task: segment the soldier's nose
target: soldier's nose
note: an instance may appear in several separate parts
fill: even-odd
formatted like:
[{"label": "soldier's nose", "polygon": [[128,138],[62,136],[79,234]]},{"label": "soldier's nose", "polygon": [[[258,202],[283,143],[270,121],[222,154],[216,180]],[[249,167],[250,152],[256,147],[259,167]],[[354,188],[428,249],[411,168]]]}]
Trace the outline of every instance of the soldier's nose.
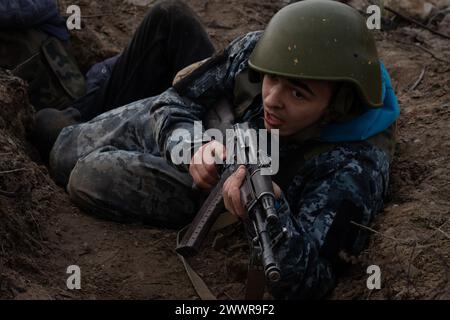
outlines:
[{"label": "soldier's nose", "polygon": [[282,108],[283,106],[282,91],[279,85],[274,85],[270,90],[267,96],[265,97],[264,102],[266,106],[267,107],[271,109],[278,108]]}]

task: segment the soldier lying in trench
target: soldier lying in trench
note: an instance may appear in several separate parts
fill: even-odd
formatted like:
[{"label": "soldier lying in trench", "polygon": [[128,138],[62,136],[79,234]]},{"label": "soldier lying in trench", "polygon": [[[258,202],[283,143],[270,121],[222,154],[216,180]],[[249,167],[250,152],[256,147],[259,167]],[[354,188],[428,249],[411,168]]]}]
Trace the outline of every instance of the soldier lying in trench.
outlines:
[{"label": "soldier lying in trench", "polygon": [[[50,169],[57,182],[66,187],[71,199],[82,208],[98,217],[126,222],[141,222],[155,226],[179,228],[192,220],[201,204],[202,194],[198,189],[210,190],[218,181],[217,167],[209,160],[228,152],[218,140],[206,143],[196,151],[193,158],[199,161],[177,165],[172,162],[172,150],[188,140],[180,141],[171,134],[178,128],[193,133],[194,121],[200,121],[219,99],[225,98],[233,103],[236,122],[247,122],[254,128],[280,131],[280,170],[273,178],[277,195],[277,213],[288,234],[273,251],[280,264],[281,280],[268,287],[273,296],[280,299],[323,298],[335,285],[340,251],[358,254],[366,244],[367,234],[351,222],[368,226],[383,208],[383,200],[387,194],[394,141],[392,129],[399,114],[399,107],[386,70],[378,57],[374,40],[360,14],[349,6],[337,2],[308,0],[286,6],[274,16],[264,32],[251,32],[233,41],[223,52],[215,54],[171,87],[173,77],[183,67],[213,55],[213,47],[195,14],[181,1],[165,1],[154,5],[137,31],[132,41],[115,63],[107,80],[93,93],[77,101],[69,111],[44,110],[38,115],[50,122],[51,118],[77,114],[77,124],[63,128],[50,154]],[[223,193],[226,208],[234,215],[244,218],[246,214],[240,198],[239,188],[246,170],[238,170],[225,183]]]}]

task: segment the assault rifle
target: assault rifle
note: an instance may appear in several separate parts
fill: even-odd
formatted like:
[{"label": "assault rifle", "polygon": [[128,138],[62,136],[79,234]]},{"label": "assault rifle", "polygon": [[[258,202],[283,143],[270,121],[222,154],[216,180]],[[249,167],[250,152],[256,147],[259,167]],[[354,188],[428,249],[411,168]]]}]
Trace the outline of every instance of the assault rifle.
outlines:
[{"label": "assault rifle", "polygon": [[[279,221],[275,206],[275,198],[271,176],[262,174],[262,170],[270,166],[270,158],[260,151],[255,152],[257,145],[256,137],[247,134],[249,127],[247,123],[233,125],[234,132],[232,145],[234,149],[232,164],[227,164],[221,168],[221,177],[218,183],[211,192],[175,250],[184,257],[192,257],[200,251],[202,244],[215,221],[224,210],[222,191],[223,185],[230,175],[243,163],[246,167],[246,176],[240,191],[242,200],[248,213],[249,223],[253,230],[248,230],[253,236],[253,255],[262,263],[266,277],[271,283],[280,280],[280,268],[274,256],[273,249],[287,232],[279,227]],[[274,229],[276,236],[271,238]],[[246,144],[246,137],[249,142]],[[227,154],[231,151],[227,150]]]}]

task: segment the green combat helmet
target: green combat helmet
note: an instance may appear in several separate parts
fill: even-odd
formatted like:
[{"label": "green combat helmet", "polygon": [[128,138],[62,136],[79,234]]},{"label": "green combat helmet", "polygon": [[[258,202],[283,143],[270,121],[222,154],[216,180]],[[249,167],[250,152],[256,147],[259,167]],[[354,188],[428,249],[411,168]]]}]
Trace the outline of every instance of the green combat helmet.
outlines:
[{"label": "green combat helmet", "polygon": [[374,39],[367,27],[365,19],[354,9],[347,5],[335,1],[317,0],[306,0],[289,5],[280,10],[271,20],[249,59],[249,67],[259,72],[299,79],[308,79],[350,82],[355,86],[361,99],[371,107],[382,107],[382,89],[380,65]]}]

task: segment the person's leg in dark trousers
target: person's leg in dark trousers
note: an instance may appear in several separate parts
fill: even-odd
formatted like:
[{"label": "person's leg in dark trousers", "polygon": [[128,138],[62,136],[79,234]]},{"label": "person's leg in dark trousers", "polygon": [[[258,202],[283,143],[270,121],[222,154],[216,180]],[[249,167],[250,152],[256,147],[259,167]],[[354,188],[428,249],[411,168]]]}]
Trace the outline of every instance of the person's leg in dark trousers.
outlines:
[{"label": "person's leg in dark trousers", "polygon": [[195,12],[180,0],[169,0],[156,3],[150,10],[136,31],[130,43],[122,53],[115,64],[107,81],[98,89],[75,101],[70,108],[62,111],[51,109],[44,109],[37,113],[36,120],[35,140],[38,148],[44,157],[48,155],[60,131],[63,127],[79,122],[87,121],[106,111],[122,106],[137,100],[159,94],[171,86],[173,79],[178,71],[191,64],[211,56],[214,52],[214,47],[203,26]]},{"label": "person's leg in dark trousers", "polygon": [[131,42],[121,55],[113,68],[111,76],[95,95],[95,97],[83,102],[82,98],[73,105],[81,111],[83,120],[88,120],[106,111],[125,105],[134,101],[161,93],[171,86],[173,79],[178,71],[191,64],[211,56],[215,49],[195,12],[183,2],[177,0],[161,1],[153,6],[137,30]]}]

